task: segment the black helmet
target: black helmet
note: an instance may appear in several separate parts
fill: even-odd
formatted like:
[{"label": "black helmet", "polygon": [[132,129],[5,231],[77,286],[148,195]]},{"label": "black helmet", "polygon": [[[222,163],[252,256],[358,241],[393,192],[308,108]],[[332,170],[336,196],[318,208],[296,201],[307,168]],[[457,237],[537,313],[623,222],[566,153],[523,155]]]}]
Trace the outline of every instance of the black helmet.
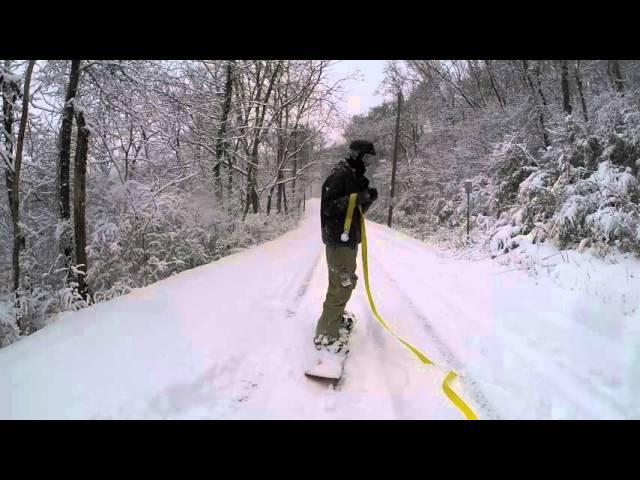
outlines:
[{"label": "black helmet", "polygon": [[364,140],[355,140],[349,146],[350,150],[356,153],[361,153],[365,154],[376,155],[376,151],[372,142]]}]

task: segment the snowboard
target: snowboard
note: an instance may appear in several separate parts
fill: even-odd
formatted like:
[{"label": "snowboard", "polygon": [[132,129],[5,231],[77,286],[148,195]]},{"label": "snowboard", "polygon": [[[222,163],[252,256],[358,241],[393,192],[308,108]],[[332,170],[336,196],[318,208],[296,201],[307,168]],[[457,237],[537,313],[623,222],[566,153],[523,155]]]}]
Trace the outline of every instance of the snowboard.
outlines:
[{"label": "snowboard", "polygon": [[349,333],[347,342],[346,349],[336,354],[325,349],[318,350],[313,346],[313,352],[307,362],[307,365],[304,373],[306,377],[316,380],[331,383],[336,385],[341,378],[344,370],[344,366],[349,354],[349,345],[350,341],[356,321],[356,317],[350,312],[343,313],[343,322],[350,323]]}]

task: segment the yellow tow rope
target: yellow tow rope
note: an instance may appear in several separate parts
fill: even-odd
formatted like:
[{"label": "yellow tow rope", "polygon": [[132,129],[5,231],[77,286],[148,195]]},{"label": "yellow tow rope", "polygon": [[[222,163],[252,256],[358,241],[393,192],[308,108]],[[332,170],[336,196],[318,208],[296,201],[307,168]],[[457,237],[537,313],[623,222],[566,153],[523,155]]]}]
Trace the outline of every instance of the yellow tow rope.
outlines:
[{"label": "yellow tow rope", "polygon": [[353,215],[355,208],[356,204],[357,194],[354,193],[350,195],[344,227],[343,233],[341,236],[341,240],[346,243],[349,239],[349,234],[351,226]]},{"label": "yellow tow rope", "polygon": [[[365,286],[370,306],[375,317],[381,325],[403,345],[409,350],[425,365],[436,365],[428,357],[417,348],[397,335],[391,329],[387,323],[382,318],[378,312],[374,303],[370,288],[368,270],[367,243],[364,213],[360,207],[360,220],[362,240],[362,256]],[[477,420],[478,418],[471,408],[454,392],[450,385],[453,380],[458,376],[454,371],[449,371],[442,384],[443,391],[447,397],[465,416],[469,420]],[[353,214],[355,208],[357,195],[355,193],[350,195],[345,226],[346,240],[343,233],[343,241],[347,241]]]}]

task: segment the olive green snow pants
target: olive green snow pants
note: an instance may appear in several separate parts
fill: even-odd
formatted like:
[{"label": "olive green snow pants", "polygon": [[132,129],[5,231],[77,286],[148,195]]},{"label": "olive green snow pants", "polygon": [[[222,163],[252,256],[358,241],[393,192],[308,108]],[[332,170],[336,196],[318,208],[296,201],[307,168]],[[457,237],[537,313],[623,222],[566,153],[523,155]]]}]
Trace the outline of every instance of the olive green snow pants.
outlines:
[{"label": "olive green snow pants", "polygon": [[316,329],[316,335],[326,334],[331,340],[339,337],[339,328],[346,305],[356,285],[358,278],[355,272],[356,268],[357,248],[353,248],[341,246],[332,246],[326,245],[326,256],[328,268],[328,279],[329,283],[321,317],[318,321]]}]

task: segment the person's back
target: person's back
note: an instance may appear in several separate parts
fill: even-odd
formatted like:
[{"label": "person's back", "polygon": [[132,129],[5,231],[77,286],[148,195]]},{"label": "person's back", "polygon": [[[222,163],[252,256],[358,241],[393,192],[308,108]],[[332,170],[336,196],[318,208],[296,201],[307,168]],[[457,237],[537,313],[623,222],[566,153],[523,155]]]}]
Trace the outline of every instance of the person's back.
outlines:
[{"label": "person's back", "polygon": [[[344,243],[341,238],[348,202],[349,194],[368,191],[369,180],[364,175],[356,176],[354,169],[350,167],[346,161],[342,160],[334,168],[322,186],[321,207],[321,217],[322,239],[324,244],[334,246],[339,245],[354,248],[360,243],[359,210],[355,211],[349,235],[349,240]],[[362,206],[368,208],[370,203]]]}]

